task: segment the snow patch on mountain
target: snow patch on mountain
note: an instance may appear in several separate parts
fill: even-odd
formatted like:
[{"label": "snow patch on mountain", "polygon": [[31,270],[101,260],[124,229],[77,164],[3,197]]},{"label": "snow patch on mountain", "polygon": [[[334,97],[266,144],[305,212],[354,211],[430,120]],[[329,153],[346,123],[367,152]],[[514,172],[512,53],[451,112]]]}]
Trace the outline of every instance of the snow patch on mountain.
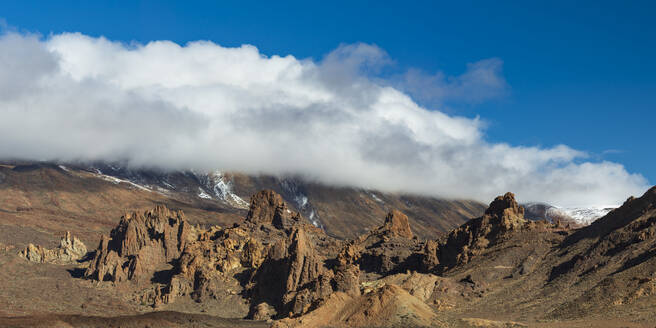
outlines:
[{"label": "snow patch on mountain", "polygon": [[578,223],[585,225],[589,225],[596,220],[606,215],[615,208],[618,206],[600,206],[602,207],[588,208],[558,208],[556,207],[549,210],[564,214],[572,218]]},{"label": "snow patch on mountain", "polygon": [[562,220],[573,222],[582,225],[589,225],[597,219],[604,216],[618,206],[577,207],[559,207],[544,203],[527,203],[522,205],[526,210],[526,216],[531,219],[545,219],[551,222]]},{"label": "snow patch on mountain", "polygon": [[282,188],[285,192],[293,201],[297,209],[314,225],[319,228],[324,229],[324,228],[320,220],[319,216],[310,202],[308,197],[302,189],[294,180],[290,179],[281,179],[280,184]]},{"label": "snow patch on mountain", "polygon": [[216,170],[208,175],[208,176],[212,183],[212,189],[216,197],[221,200],[225,201],[235,207],[247,209],[250,205],[244,200],[233,192],[233,183],[222,171]]},{"label": "snow patch on mountain", "polygon": [[113,182],[111,183],[117,184],[124,183],[134,187],[138,189],[150,192],[152,192],[153,191],[149,188],[141,185],[128,180],[122,179],[107,175],[103,174],[99,169],[95,169],[96,173],[97,171],[96,176],[106,181]]},{"label": "snow patch on mountain", "polygon": [[211,196],[204,191],[200,186],[199,188],[198,187],[199,191],[198,197],[200,198],[207,199],[212,199],[212,196]]},{"label": "snow patch on mountain", "polygon": [[370,190],[369,194],[372,198],[373,199],[377,202],[381,204],[384,204],[385,202],[372,192]]}]

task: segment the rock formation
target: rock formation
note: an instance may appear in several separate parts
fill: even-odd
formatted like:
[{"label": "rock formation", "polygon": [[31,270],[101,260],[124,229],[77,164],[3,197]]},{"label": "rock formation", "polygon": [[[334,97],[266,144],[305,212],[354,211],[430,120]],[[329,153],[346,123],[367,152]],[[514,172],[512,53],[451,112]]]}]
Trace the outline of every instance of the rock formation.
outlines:
[{"label": "rock formation", "polygon": [[293,212],[288,208],[281,195],[278,194],[271,190],[264,190],[253,195],[247,216],[246,221],[257,225],[260,224],[271,224],[279,229],[289,229],[293,224],[301,221],[300,214]]},{"label": "rock formation", "polygon": [[[653,307],[656,301],[656,187],[639,198],[631,198],[621,207],[587,227],[573,230],[544,221],[529,221],[511,192],[496,198],[482,216],[469,221],[447,235],[424,241],[414,237],[406,216],[399,211],[390,211],[383,224],[353,240],[340,240],[329,236],[289,209],[280,196],[270,190],[254,194],[246,219],[228,228],[216,226],[204,228],[191,226],[181,213],[160,207],[145,212],[125,215],[109,236],[104,236],[86,272],[87,279],[130,283],[114,284],[117,292],[143,306],[152,305],[162,310],[192,309],[214,316],[273,320],[276,327],[320,327],[329,324],[336,327],[405,326],[517,325],[511,322],[462,317],[466,315],[486,315],[499,309],[510,314],[507,319],[529,318],[535,322],[546,319],[578,318],[588,314],[607,310],[612,316],[629,308],[648,320],[653,318]],[[40,260],[71,251],[46,250],[33,246],[26,249],[23,256]],[[79,249],[76,239],[67,235],[59,249]]]},{"label": "rock formation", "polygon": [[3,243],[0,242],[0,252],[8,252],[13,249],[16,247],[13,245],[7,245]]},{"label": "rock formation", "polygon": [[513,194],[509,192],[496,198],[490,205],[483,216],[469,221],[451,232],[443,243],[439,245],[430,242],[425,245],[425,253],[422,259],[423,267],[443,271],[456,265],[469,262],[471,258],[477,255],[484,249],[501,241],[508,232],[519,230],[526,226],[528,222],[524,217],[524,208],[517,203]]},{"label": "rock formation", "polygon": [[223,295],[226,289],[231,288],[235,290],[239,288],[239,282],[234,278],[235,274],[247,270],[253,270],[259,267],[264,259],[267,249],[258,239],[252,236],[252,232],[241,227],[222,229],[218,227],[213,227],[200,233],[198,240],[188,243],[173,270],[174,275],[160,293],[152,300],[155,304],[170,303],[180,296],[188,295],[198,303],[210,299],[217,299]]},{"label": "rock formation", "polygon": [[67,232],[65,236],[61,238],[59,247],[52,249],[47,249],[40,245],[36,246],[30,243],[25,249],[20,252],[20,255],[30,261],[41,263],[66,264],[74,263],[78,260],[82,259],[87,253],[87,247],[76,237],[71,236],[70,232]]},{"label": "rock formation", "polygon": [[415,268],[417,264],[413,256],[420,246],[421,242],[413,238],[413,234],[408,223],[407,215],[395,210],[391,210],[388,214],[383,225],[362,236],[345,244],[337,257],[338,264],[342,266],[349,264],[355,264],[359,269],[366,273],[374,276],[379,275],[384,275],[404,271],[408,269]]},{"label": "rock formation", "polygon": [[172,211],[163,206],[158,206],[154,209],[141,213],[133,212],[122,217],[117,227],[112,230],[109,237],[103,235],[95,255],[85,273],[85,277],[97,280],[118,282],[128,280],[149,279],[154,271],[179,257],[186,245],[192,238],[191,225],[186,222],[184,215],[181,211]]},{"label": "rock formation", "polygon": [[409,238],[413,238],[413,234],[410,228],[408,217],[404,214],[396,210],[390,211],[385,220],[384,225],[379,230],[385,233],[395,234],[402,237]]},{"label": "rock formation", "polygon": [[[276,309],[276,313],[295,315],[305,313],[318,301],[332,292],[331,280],[332,274],[324,268],[324,258],[318,254],[314,246],[310,241],[303,227],[295,227],[289,239],[279,240],[270,250],[262,265],[254,274],[252,280],[253,287],[252,293],[254,301],[252,304],[256,306],[264,302]],[[253,311],[252,316],[257,312]]]},{"label": "rock formation", "polygon": [[155,304],[170,303],[181,296],[189,296],[197,302],[224,299],[226,290],[251,295],[251,318],[267,318],[284,313],[302,313],[317,298],[318,293],[330,293],[328,279],[321,280],[321,275],[325,270],[323,266],[324,260],[317,252],[308,232],[323,234],[321,230],[302,222],[299,213],[290,211],[280,195],[267,190],[256,193],[252,198],[249,212],[244,222],[225,229],[216,226],[204,231],[199,231],[197,240],[187,244],[178,261],[176,261],[171,280],[150,299]]}]

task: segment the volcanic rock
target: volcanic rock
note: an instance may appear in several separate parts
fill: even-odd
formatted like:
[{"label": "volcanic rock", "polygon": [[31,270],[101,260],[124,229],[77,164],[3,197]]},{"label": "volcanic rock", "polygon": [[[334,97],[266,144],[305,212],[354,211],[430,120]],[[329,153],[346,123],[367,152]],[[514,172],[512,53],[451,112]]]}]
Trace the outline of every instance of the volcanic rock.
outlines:
[{"label": "volcanic rock", "polygon": [[438,271],[443,271],[459,264],[467,263],[484,249],[493,245],[503,240],[506,234],[523,228],[529,223],[524,217],[524,208],[517,203],[513,194],[509,192],[496,198],[490,205],[483,216],[469,221],[451,232],[445,241],[436,248],[434,243],[427,243],[422,261],[425,268],[434,265],[433,269],[438,268]]},{"label": "volcanic rock", "polygon": [[388,214],[383,225],[380,230],[387,233],[396,235],[407,238],[413,238],[413,234],[410,228],[408,217],[404,214],[396,210],[391,210]]},{"label": "volcanic rock", "polygon": [[392,210],[388,214],[383,225],[356,239],[346,243],[338,254],[336,259],[338,266],[343,266],[354,264],[362,271],[373,278],[377,276],[400,272],[410,269],[416,270],[419,263],[417,258],[413,258],[413,253],[418,253],[421,242],[414,238],[408,222],[407,216],[397,210]]},{"label": "volcanic rock", "polygon": [[142,213],[133,212],[122,217],[117,227],[112,230],[109,237],[103,236],[94,257],[85,273],[85,277],[101,281],[108,280],[116,282],[127,280],[138,280],[144,278],[149,278],[156,269],[180,257],[187,243],[192,239],[191,225],[187,223],[183,213],[179,211],[172,211],[162,205]]},{"label": "volcanic rock", "polygon": [[83,258],[87,253],[87,247],[76,237],[71,236],[70,232],[67,232],[65,236],[61,238],[59,247],[52,249],[47,249],[41,246],[36,246],[30,243],[25,249],[20,252],[20,255],[30,261],[34,262],[43,263],[66,264],[73,263],[78,260]]},{"label": "volcanic rock", "polygon": [[439,246],[438,242],[434,240],[428,240],[424,245],[420,268],[421,270],[426,272],[431,270],[433,268],[437,267],[440,263],[438,256],[438,252]]},{"label": "volcanic rock", "polygon": [[[303,227],[295,227],[289,239],[279,241],[269,249],[269,253],[258,270],[254,274],[252,280],[253,287],[252,292],[254,300],[253,304],[267,303],[274,307],[279,314],[301,314],[308,311],[313,304],[332,292],[331,282],[332,274],[324,268],[324,258],[319,255]],[[251,317],[259,310],[252,308]]]},{"label": "volcanic rock", "polygon": [[291,225],[300,221],[300,214],[291,211],[287,206],[282,197],[282,196],[271,190],[263,190],[252,196],[248,214],[247,213],[246,221],[257,225],[264,224],[271,224],[279,229],[287,229],[291,228]]},{"label": "volcanic rock", "polygon": [[264,318],[271,315],[286,315],[290,312],[299,313],[321,295],[331,293],[329,274],[322,278],[324,259],[318,253],[312,240],[317,233],[327,238],[320,229],[302,222],[299,214],[289,210],[282,197],[274,192],[265,190],[253,196],[249,213],[245,221],[230,228],[223,229],[215,226],[198,233],[198,239],[187,244],[181,256],[175,263],[171,280],[155,298],[155,304],[170,303],[180,296],[189,295],[194,301],[220,300],[225,297],[226,289],[238,294],[245,293],[249,295],[251,307],[249,316]]},{"label": "volcanic rock", "polygon": [[188,243],[173,270],[174,275],[154,303],[170,303],[180,296],[188,295],[198,303],[209,299],[218,299],[228,288],[237,289],[240,283],[234,278],[236,274],[245,270],[258,268],[263,261],[267,250],[257,239],[252,237],[252,232],[239,226],[226,229],[214,227],[200,233],[197,241]]}]

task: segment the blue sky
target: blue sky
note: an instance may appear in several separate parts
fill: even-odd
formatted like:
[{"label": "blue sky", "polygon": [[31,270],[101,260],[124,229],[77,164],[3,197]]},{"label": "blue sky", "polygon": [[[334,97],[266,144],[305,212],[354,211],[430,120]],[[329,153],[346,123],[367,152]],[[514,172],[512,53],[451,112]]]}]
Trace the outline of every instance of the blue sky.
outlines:
[{"label": "blue sky", "polygon": [[[503,96],[482,103],[452,102],[439,109],[453,115],[472,117],[479,115],[487,124],[486,139],[491,142],[507,142],[514,145],[551,147],[560,144],[588,152],[592,161],[607,160],[623,164],[629,172],[643,174],[652,184],[656,179],[653,127],[656,123],[656,26],[653,19],[656,12],[656,3],[649,1],[515,1],[465,1],[440,3],[432,1],[372,2],[334,1],[310,4],[305,1],[286,1],[282,3],[197,1],[2,1],[0,5],[0,15],[10,27],[22,31],[42,33],[79,32],[92,36],[104,36],[111,40],[147,42],[151,40],[171,40],[180,44],[195,40],[210,40],[223,46],[255,45],[262,53],[319,59],[340,45],[361,42],[378,45],[394,60],[393,71],[404,71],[413,67],[429,74],[443,72],[449,76],[464,73],[467,64],[489,58],[497,58],[503,61],[503,75],[509,86]],[[424,106],[441,106],[427,102]]]}]

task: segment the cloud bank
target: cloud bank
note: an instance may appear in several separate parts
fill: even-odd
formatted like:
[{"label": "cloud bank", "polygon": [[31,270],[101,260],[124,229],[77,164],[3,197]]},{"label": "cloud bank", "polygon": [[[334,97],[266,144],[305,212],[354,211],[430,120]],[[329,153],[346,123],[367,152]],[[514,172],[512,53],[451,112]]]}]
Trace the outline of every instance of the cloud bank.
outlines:
[{"label": "cloud bank", "polygon": [[[641,175],[628,173],[622,165],[610,162],[585,162],[586,154],[563,145],[550,148],[522,147],[485,141],[481,120],[454,116],[420,107],[412,96],[375,75],[391,61],[382,49],[366,44],[342,45],[319,61],[302,60],[289,56],[265,56],[252,46],[228,48],[206,41],[191,42],[183,46],[167,41],[154,41],[147,44],[125,44],[72,32],[45,37],[7,32],[0,39],[0,158],[67,161],[126,161],[129,165],[167,169],[232,170],[255,174],[296,174],[325,183],[453,198],[471,198],[486,202],[496,195],[511,190],[525,201],[544,201],[563,206],[621,203],[629,195],[642,194],[648,183]],[[498,58],[470,64],[462,76],[425,75],[410,71],[406,76],[408,90],[427,89],[414,97],[434,97],[475,103],[494,97],[506,88]]]}]

